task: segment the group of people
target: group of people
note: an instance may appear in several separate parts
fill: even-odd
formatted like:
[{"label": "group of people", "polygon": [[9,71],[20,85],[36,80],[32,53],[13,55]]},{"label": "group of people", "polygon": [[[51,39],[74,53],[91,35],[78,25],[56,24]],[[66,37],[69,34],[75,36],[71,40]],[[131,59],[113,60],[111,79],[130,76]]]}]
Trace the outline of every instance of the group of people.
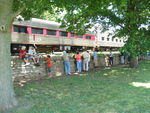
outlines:
[{"label": "group of people", "polygon": [[[97,61],[97,57],[98,55],[97,50],[93,50],[95,51],[91,54],[88,52],[90,51],[84,50],[81,52],[77,51],[75,55],[72,57],[76,60],[75,61],[77,72],[78,73],[82,72],[82,70],[86,72],[89,70],[89,64],[91,57],[92,56],[94,60],[94,66],[97,67],[98,65]],[[70,61],[68,53],[68,51],[63,51],[63,58],[64,62],[65,72],[66,75],[70,75],[71,73],[70,65]]]},{"label": "group of people", "polygon": [[[92,57],[94,62],[94,66],[95,68],[98,67],[98,49],[94,49],[93,51],[89,52],[88,50],[84,49],[84,50],[79,52],[78,50],[75,55],[73,57],[75,61],[76,66],[76,70],[78,74],[79,73],[83,71],[85,72],[89,71],[89,67],[91,58]],[[35,66],[40,66],[39,62],[39,58],[36,51],[36,48],[32,46],[30,46],[28,51],[27,53],[26,46],[22,46],[19,52],[19,57],[24,61],[25,65],[29,65],[30,63],[29,64],[29,59],[33,59],[32,60]],[[68,52],[69,51],[63,51],[62,57],[64,62],[65,73],[66,75],[70,75],[71,73],[70,58]],[[106,55],[105,58],[106,67],[109,67],[113,65],[113,55],[111,51],[110,50],[109,54]],[[50,55],[46,55],[48,56],[44,56],[45,60],[46,60],[47,64],[48,75],[51,76],[52,76],[51,71],[51,67],[53,66]]]},{"label": "group of people", "polygon": [[123,64],[128,64],[129,63],[131,58],[130,55],[126,54],[125,55],[122,51],[120,54],[120,63]]},{"label": "group of people", "polygon": [[[26,46],[22,46],[19,52],[19,56],[23,61],[25,64],[25,65],[29,65],[30,64],[29,60],[30,58],[33,62],[35,66],[40,66],[39,61],[39,56],[38,56],[36,51],[36,47],[30,46],[28,51],[27,53]],[[46,55],[48,56],[44,56],[44,57],[47,62],[47,67],[48,75],[51,76],[53,76],[51,74],[51,70],[52,64],[50,55]]]},{"label": "group of people", "polygon": [[36,52],[35,47],[31,46],[30,45],[29,49],[27,53],[26,46],[22,46],[19,52],[19,57],[24,61],[25,65],[29,65],[30,63],[29,64],[29,59],[32,59],[33,63],[37,66],[39,66],[39,58]]}]

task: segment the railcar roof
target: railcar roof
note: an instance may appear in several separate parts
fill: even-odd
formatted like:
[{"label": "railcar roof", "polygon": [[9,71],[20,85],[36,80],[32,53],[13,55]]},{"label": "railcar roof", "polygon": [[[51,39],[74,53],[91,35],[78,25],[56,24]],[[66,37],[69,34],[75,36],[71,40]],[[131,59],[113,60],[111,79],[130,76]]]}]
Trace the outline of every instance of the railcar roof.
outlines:
[{"label": "railcar roof", "polygon": [[[44,20],[35,18],[30,19],[32,20],[24,21],[18,21],[16,20],[12,23],[15,25],[25,26],[29,26],[37,28],[43,28],[55,30],[66,31],[66,28],[60,28],[60,26],[61,24],[57,22],[53,21]],[[88,32],[85,34],[89,34],[94,35],[92,32]]]}]

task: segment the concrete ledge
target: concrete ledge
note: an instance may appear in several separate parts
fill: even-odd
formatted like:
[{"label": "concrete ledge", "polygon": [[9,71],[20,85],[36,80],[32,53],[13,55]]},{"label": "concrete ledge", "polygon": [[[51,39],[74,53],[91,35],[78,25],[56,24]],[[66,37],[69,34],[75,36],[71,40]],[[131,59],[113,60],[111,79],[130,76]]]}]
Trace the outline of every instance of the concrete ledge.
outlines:
[{"label": "concrete ledge", "polygon": [[[39,64],[40,62],[40,66],[35,66],[33,62],[31,61],[33,60],[28,61],[30,62],[30,65],[25,65],[23,61],[17,56],[13,56],[12,59],[11,63],[12,65],[13,77],[15,81],[18,81],[22,79],[33,80],[37,80],[43,77],[47,76],[47,72],[46,61],[43,59],[45,58],[41,58]],[[63,76],[64,74],[64,67],[63,60],[61,56],[54,56],[56,57],[52,57],[52,61],[53,65],[52,70],[53,76]],[[98,56],[98,66],[100,67],[104,67],[105,65],[105,56]],[[75,60],[72,58],[70,58],[71,68],[71,72],[76,72],[76,67]],[[118,65],[120,61],[119,62],[119,57],[120,56],[116,55],[114,57],[114,65]],[[89,67],[89,69],[93,69],[94,67],[94,63],[93,59],[91,59]]]}]

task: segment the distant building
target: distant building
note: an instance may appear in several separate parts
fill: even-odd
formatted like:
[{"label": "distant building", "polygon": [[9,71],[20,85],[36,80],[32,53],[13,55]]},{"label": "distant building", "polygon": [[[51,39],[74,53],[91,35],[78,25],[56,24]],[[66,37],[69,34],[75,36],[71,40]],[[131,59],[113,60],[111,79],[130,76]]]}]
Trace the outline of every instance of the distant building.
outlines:
[{"label": "distant building", "polygon": [[95,37],[96,45],[97,46],[101,48],[101,50],[112,49],[116,50],[121,47],[123,47],[125,43],[124,44],[124,39],[122,38],[113,38],[112,35],[113,35],[111,31],[107,31],[103,33],[100,33],[102,32],[98,29],[97,28],[96,39]]}]

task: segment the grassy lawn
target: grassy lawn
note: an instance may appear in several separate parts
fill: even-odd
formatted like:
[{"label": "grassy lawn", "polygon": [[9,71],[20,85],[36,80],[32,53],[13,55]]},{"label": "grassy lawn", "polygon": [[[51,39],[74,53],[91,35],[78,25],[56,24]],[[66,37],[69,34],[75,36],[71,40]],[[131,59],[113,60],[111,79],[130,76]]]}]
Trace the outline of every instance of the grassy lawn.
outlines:
[{"label": "grassy lawn", "polygon": [[49,79],[40,81],[36,81],[31,83],[26,83],[23,87],[15,86],[16,93],[18,98],[19,102],[18,106],[14,109],[6,112],[9,113],[150,113],[150,61],[140,63],[140,67],[137,69],[129,69],[125,67],[117,67],[110,69],[98,71],[94,71],[87,73],[83,74],[80,76],[75,76],[56,78]]}]

